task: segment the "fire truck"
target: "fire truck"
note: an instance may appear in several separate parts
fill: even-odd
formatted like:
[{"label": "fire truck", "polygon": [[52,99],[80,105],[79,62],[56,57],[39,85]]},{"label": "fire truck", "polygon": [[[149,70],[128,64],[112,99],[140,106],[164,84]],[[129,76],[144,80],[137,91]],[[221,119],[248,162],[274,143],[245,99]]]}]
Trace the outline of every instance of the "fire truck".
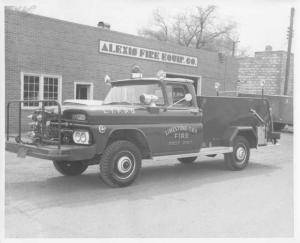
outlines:
[{"label": "fire truck", "polygon": [[167,78],[165,73],[161,71],[154,78],[144,78],[135,74],[134,78],[113,81],[106,76],[105,81],[111,86],[101,105],[75,105],[63,107],[56,101],[51,101],[56,107],[48,107],[50,100],[38,100],[42,107],[30,114],[31,124],[31,130],[28,134],[24,134],[19,130],[17,134],[10,133],[10,126],[9,122],[10,108],[14,103],[19,105],[19,120],[21,124],[21,104],[26,101],[12,101],[7,104],[6,150],[15,153],[20,157],[30,156],[52,161],[57,171],[66,176],[80,175],[91,165],[99,166],[100,176],[105,183],[112,187],[121,187],[128,186],[136,180],[142,165],[142,160],[149,159],[155,161],[166,160],[177,160],[184,164],[193,163],[199,155],[212,156],[223,153],[225,163],[230,170],[242,170],[249,164],[250,150],[277,143],[280,138],[280,133],[273,132],[269,101],[265,99],[248,97],[214,97],[196,95],[193,81],[187,79]]}]

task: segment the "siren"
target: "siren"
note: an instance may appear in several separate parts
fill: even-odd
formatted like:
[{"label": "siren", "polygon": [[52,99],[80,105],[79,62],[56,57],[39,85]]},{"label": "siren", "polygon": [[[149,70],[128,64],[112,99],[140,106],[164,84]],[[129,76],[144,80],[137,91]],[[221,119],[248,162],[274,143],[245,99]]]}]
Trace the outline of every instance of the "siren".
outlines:
[{"label": "siren", "polygon": [[158,97],[155,95],[146,94],[142,94],[140,97],[140,102],[143,104],[150,105],[150,107],[156,107],[156,106],[155,102],[158,101]]}]

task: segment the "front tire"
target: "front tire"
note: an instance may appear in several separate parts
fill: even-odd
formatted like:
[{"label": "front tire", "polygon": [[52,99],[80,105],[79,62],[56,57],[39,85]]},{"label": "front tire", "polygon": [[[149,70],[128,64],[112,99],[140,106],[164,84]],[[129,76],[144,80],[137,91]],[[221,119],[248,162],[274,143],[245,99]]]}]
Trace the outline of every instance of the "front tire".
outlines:
[{"label": "front tire", "polygon": [[234,141],[233,147],[233,151],[232,153],[224,154],[225,163],[230,170],[241,170],[245,168],[248,164],[249,159],[250,155],[250,148],[249,143],[245,138],[241,136],[237,136]]},{"label": "front tire", "polygon": [[53,161],[54,167],[55,167],[57,171],[66,176],[74,176],[82,174],[88,167],[88,165],[80,161]]},{"label": "front tire", "polygon": [[189,157],[183,158],[178,158],[178,162],[179,161],[183,164],[190,164],[194,162],[197,158],[197,156],[193,157]]},{"label": "front tire", "polygon": [[112,187],[123,187],[128,186],[134,182],[138,175],[141,167],[141,154],[137,146],[130,142],[125,140],[121,140],[112,143],[107,147],[102,156],[100,163],[100,175],[103,181],[108,185]]}]

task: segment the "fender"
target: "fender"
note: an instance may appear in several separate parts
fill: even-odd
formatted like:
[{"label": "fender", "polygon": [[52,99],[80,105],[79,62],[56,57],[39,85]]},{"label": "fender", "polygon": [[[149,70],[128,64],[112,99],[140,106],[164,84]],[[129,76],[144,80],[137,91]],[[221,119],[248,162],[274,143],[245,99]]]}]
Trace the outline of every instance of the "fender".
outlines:
[{"label": "fender", "polygon": [[257,139],[257,134],[255,130],[252,126],[230,126],[225,132],[222,138],[222,143],[223,141],[224,146],[233,146],[233,142],[237,135],[238,136],[239,135],[245,137],[248,141],[250,145],[250,148],[257,148],[258,138]]},{"label": "fender", "polygon": [[144,159],[152,157],[152,153],[150,147],[146,138],[146,136],[143,131],[137,128],[130,127],[126,128],[119,126],[115,126],[117,127],[109,127],[111,128],[107,136],[105,143],[103,147],[105,148],[114,141],[117,140],[128,140],[136,145],[140,150]]}]

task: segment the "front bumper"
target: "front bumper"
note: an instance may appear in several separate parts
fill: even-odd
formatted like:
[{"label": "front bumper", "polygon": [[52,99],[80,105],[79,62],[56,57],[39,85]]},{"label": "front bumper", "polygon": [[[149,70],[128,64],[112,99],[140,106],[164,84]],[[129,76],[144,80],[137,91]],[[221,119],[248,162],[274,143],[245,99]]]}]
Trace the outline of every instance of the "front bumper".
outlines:
[{"label": "front bumper", "polygon": [[73,161],[88,160],[94,158],[96,154],[96,146],[94,145],[85,146],[75,145],[62,145],[59,150],[56,145],[45,145],[37,146],[24,144],[13,142],[6,142],[5,149],[10,152],[17,153],[19,157],[24,157],[29,156],[49,160],[56,160]]}]

